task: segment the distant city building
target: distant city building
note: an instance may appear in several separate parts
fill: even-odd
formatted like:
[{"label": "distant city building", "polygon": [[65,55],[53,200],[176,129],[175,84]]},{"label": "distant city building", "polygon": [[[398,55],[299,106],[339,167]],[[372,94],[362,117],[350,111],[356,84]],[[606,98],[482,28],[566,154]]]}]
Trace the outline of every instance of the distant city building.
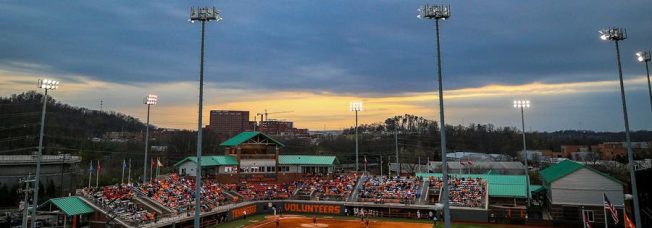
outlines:
[{"label": "distant city building", "polygon": [[142,133],[138,132],[139,133],[133,132],[107,132],[103,134],[102,139],[104,141],[114,142],[118,142],[122,143],[132,141],[139,141],[143,139]]},{"label": "distant city building", "polygon": [[220,110],[211,110],[210,113],[209,128],[214,132],[228,136],[232,136],[240,133],[244,131],[250,130],[251,125],[249,119],[249,111],[242,111]]},{"label": "distant city building", "polygon": [[[73,192],[79,185],[78,181],[83,171],[78,167],[81,161],[81,157],[68,154],[60,155],[43,155],[41,162],[41,174],[40,181],[43,187],[47,187],[51,182],[55,187],[57,193],[68,193]],[[33,177],[37,159],[37,155],[0,155],[0,170],[3,170],[0,174],[0,186],[4,185],[11,189],[18,184],[19,178],[27,178],[29,174]]]}]

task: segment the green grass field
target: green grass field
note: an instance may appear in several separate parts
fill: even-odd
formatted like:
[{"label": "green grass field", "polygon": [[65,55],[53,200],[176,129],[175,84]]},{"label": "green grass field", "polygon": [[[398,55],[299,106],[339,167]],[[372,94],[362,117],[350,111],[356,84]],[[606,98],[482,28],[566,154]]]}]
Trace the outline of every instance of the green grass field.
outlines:
[{"label": "green grass field", "polygon": [[[255,216],[250,216],[245,219],[241,219],[233,221],[228,223],[217,225],[213,227],[239,228],[244,227],[247,225],[255,224],[264,220],[265,220],[265,216],[270,216],[268,215],[253,215]],[[453,223],[451,227],[454,228],[489,228],[512,227],[516,227],[503,224],[475,224]],[[369,218],[372,220],[401,222],[412,223],[432,223],[427,220],[421,220],[401,218],[377,218]],[[346,220],[356,219],[356,217],[348,216],[329,216],[317,215],[317,218],[321,218],[325,217]],[[443,223],[439,222],[437,228],[443,227]],[[312,215],[306,215],[304,216],[312,217]]]}]

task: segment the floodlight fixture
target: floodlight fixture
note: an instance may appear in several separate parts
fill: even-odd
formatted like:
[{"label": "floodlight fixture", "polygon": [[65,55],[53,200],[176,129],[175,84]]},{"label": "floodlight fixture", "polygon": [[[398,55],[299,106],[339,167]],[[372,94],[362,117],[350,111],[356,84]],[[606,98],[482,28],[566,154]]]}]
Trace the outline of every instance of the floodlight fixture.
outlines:
[{"label": "floodlight fixture", "polygon": [[636,57],[639,62],[649,62],[651,60],[651,56],[649,51],[640,51],[636,52]]},{"label": "floodlight fixture", "polygon": [[60,82],[55,80],[45,79],[39,79],[37,84],[38,88],[40,88],[48,90],[54,90],[58,89]]},{"label": "floodlight fixture", "polygon": [[516,100],[512,103],[514,104],[514,108],[529,108],[530,106],[530,101],[528,100]]},{"label": "floodlight fixture", "polygon": [[445,20],[450,17],[450,5],[438,4],[436,5],[424,5],[422,8],[418,9],[419,13],[416,18],[425,19],[440,19]]},{"label": "floodlight fixture", "polygon": [[194,24],[194,21],[211,21],[213,20],[220,21],[223,19],[220,15],[220,11],[218,10],[214,7],[210,8],[211,7],[204,7],[196,8],[192,7],[189,21]]},{"label": "floodlight fixture", "polygon": [[350,102],[350,111],[362,111],[363,109],[363,103],[359,101],[354,101],[356,102]]},{"label": "floodlight fixture", "polygon": [[144,98],[144,104],[151,105],[156,105],[158,100],[158,96],[156,95],[149,94],[148,96]]},{"label": "floodlight fixture", "polygon": [[619,40],[623,40],[627,38],[627,34],[626,29],[622,28],[614,27],[608,27],[610,28],[606,28],[599,31],[601,40],[613,40],[617,41]]}]

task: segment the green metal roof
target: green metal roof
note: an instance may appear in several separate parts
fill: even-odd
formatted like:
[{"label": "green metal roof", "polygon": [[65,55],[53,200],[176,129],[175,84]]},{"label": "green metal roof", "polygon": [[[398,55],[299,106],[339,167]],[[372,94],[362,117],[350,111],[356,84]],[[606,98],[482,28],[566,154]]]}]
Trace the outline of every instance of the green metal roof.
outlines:
[{"label": "green metal roof", "polygon": [[237,146],[259,135],[260,135],[270,140],[274,143],[282,147],[286,146],[280,142],[261,132],[253,131],[247,131],[239,134],[231,138],[220,144],[220,146],[225,146],[232,147]]},{"label": "green metal roof", "polygon": [[335,156],[323,156],[303,155],[280,155],[279,158],[279,164],[287,165],[291,164],[296,165],[333,165],[336,158]]},{"label": "green metal roof", "polygon": [[[201,166],[203,167],[212,166],[233,166],[238,165],[238,163],[235,157],[226,155],[224,156],[202,156],[201,162]],[[188,161],[191,161],[195,163],[197,162],[196,156],[190,156],[174,164],[174,166],[178,166]]]},{"label": "green metal roof", "polygon": [[[481,178],[487,180],[489,189],[489,197],[501,197],[522,198],[527,198],[526,181],[526,177],[523,175],[506,175],[484,174],[451,174],[451,176],[471,178]],[[418,176],[426,178],[431,176],[438,177],[442,177],[442,173],[417,173],[417,177]]]},{"label": "green metal roof", "polygon": [[49,201],[57,207],[68,216],[72,216],[76,215],[93,213],[94,209],[89,205],[82,200],[77,196],[70,196],[72,197],[67,197],[50,199]]},{"label": "green metal roof", "polygon": [[580,169],[585,168],[594,172],[610,179],[623,185],[623,182],[607,174],[601,172],[595,169],[573,161],[569,160],[564,160],[541,171],[540,174],[547,184],[549,184],[563,177],[573,173]]},{"label": "green metal roof", "polygon": [[530,185],[530,191],[533,192],[538,192],[544,190],[544,187],[541,185]]}]

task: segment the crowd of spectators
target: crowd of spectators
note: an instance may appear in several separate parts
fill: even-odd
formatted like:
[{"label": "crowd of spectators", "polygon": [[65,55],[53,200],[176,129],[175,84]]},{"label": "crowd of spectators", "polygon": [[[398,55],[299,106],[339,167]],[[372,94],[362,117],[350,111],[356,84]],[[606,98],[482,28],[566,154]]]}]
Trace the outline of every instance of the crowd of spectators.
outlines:
[{"label": "crowd of spectators", "polygon": [[[451,206],[466,207],[484,207],[485,201],[487,194],[487,182],[480,178],[456,177],[452,176],[448,178],[449,190],[449,202]],[[438,189],[442,187],[443,183],[442,179],[438,177],[430,177],[429,180],[430,184],[430,188],[434,188]]]},{"label": "crowd of spectators", "polygon": [[291,186],[295,186],[298,190],[296,195],[300,198],[307,199],[315,198],[321,200],[327,200],[344,201],[350,196],[354,189],[358,178],[357,174],[341,174],[337,175],[326,176],[322,175],[312,175],[300,180],[293,182]]},{"label": "crowd of spectators", "polygon": [[[187,212],[192,209],[193,211],[195,186],[194,178],[190,178],[182,177],[176,174],[171,174],[162,178],[156,179],[149,183],[143,184],[137,187],[143,194],[157,202],[169,208],[174,210],[178,213]],[[219,184],[207,179],[208,180],[202,181],[202,192],[201,190],[202,203],[201,207],[203,211],[209,211],[217,206],[231,202],[223,193],[223,191]]]},{"label": "crowd of spectators", "polygon": [[83,188],[83,194],[93,201],[97,205],[105,210],[110,214],[114,214],[125,220],[127,222],[134,224],[142,224],[151,222],[156,220],[157,212],[150,211],[133,201],[134,193],[131,186],[123,185],[113,185],[109,186],[105,186],[100,188]]},{"label": "crowd of spectators", "polygon": [[358,193],[361,201],[369,201],[383,203],[387,202],[394,203],[415,203],[416,199],[420,197],[420,187],[423,180],[419,177],[404,177],[396,176],[392,177],[384,176],[369,176],[362,184]]},{"label": "crowd of spectators", "polygon": [[226,184],[222,186],[227,190],[234,192],[243,197],[243,199],[248,201],[253,200],[262,200],[285,199],[289,199],[292,194],[288,185],[267,183],[242,183],[240,184]]}]

